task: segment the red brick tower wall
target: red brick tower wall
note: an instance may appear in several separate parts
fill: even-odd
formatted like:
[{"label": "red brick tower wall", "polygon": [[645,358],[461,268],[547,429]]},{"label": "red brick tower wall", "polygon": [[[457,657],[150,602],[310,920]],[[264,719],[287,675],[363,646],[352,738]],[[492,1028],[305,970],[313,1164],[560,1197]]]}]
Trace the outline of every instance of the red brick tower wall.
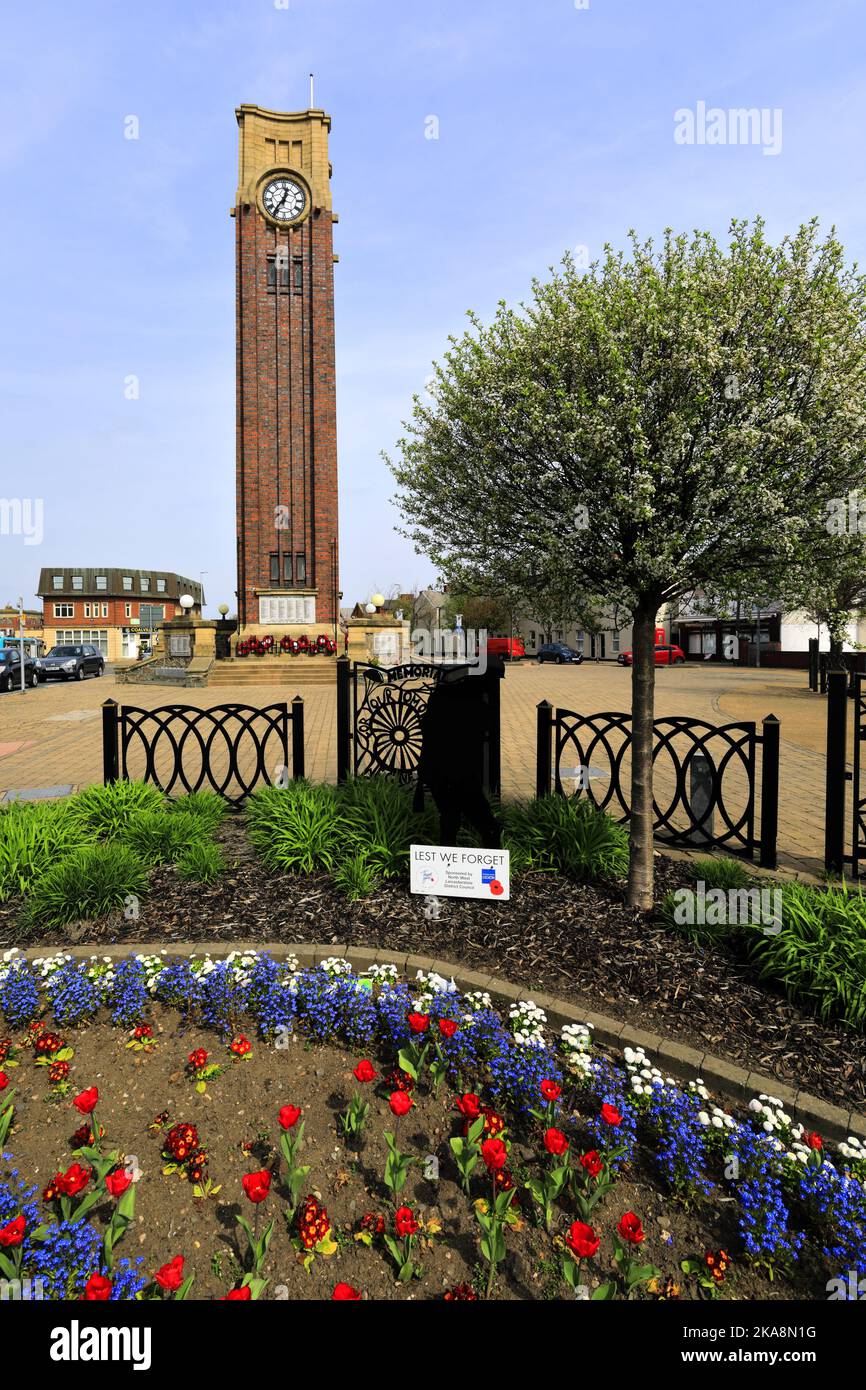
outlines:
[{"label": "red brick tower wall", "polygon": [[[240,626],[258,625],[260,594],[315,595],[316,626],[335,624],[338,581],[336,538],[338,534],[334,313],[333,214],[317,183],[317,164],[321,165],[321,119],[317,112],[291,116],[240,108],[255,113],[256,139],[242,146],[242,171],[259,189],[267,180],[270,151],[260,154],[261,132],[277,122],[294,122],[293,134],[304,134],[305,116],[316,118],[319,150],[311,139],[299,170],[312,194],[303,219],[288,227],[275,226],[263,213],[254,187],[241,188],[236,209],[237,433],[237,557]],[[284,580],[284,555],[306,557],[306,580]],[[270,555],[280,554],[280,581],[272,582]],[[268,275],[278,252],[284,262]]]}]

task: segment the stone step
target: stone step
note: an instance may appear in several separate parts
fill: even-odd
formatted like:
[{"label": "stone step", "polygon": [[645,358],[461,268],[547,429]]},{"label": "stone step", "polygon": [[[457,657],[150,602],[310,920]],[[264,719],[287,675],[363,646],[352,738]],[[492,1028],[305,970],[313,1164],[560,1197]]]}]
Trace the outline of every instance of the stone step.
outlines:
[{"label": "stone step", "polygon": [[209,687],[220,685],[283,685],[288,687],[296,685],[330,686],[336,684],[336,664],[331,657],[297,657],[279,658],[246,658],[216,661],[210,671],[208,683]]}]

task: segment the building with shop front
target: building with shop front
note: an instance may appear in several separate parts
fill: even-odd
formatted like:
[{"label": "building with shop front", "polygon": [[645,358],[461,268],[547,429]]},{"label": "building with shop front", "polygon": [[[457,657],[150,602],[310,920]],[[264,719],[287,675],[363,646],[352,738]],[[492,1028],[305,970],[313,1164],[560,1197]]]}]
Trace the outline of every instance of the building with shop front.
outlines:
[{"label": "building with shop front", "polygon": [[10,604],[0,608],[0,646],[17,643],[20,639],[22,627],[26,651],[33,657],[39,656],[43,648],[43,619],[41,611],[32,609],[24,609],[21,616],[17,607]]},{"label": "building with shop front", "polygon": [[42,568],[37,592],[43,603],[42,623],[45,646],[86,643],[96,645],[108,661],[132,661],[149,651],[158,624],[182,614],[181,595],[188,595],[193,598],[192,615],[200,618],[204,596],[201,584],[175,573],[152,570],[105,568],[57,568]]}]

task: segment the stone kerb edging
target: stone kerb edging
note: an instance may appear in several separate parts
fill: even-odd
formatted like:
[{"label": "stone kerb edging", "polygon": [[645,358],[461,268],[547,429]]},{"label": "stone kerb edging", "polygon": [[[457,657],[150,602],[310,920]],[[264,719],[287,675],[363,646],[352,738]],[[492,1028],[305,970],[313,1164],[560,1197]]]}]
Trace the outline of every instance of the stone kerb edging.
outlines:
[{"label": "stone kerb edging", "polygon": [[777,1096],[796,1121],[838,1142],[853,1134],[866,1141],[866,1116],[859,1111],[834,1106],[804,1090],[794,1089],[757,1071],[750,1071],[710,1054],[671,1041],[542,992],[519,987],[495,975],[475,971],[441,960],[411,953],[336,944],[284,943],[218,941],[212,942],[53,946],[32,947],[20,951],[17,957],[29,960],[60,952],[78,959],[164,954],[171,956],[224,956],[230,953],[267,952],[277,958],[294,955],[300,963],[315,965],[327,958],[341,955],[360,971],[375,963],[395,965],[400,975],[410,976],[419,970],[453,978],[462,992],[483,990],[506,1003],[529,998],[545,1010],[549,1023],[557,1028],[574,1022],[591,1024],[593,1040],[619,1052],[625,1047],[642,1047],[667,1073],[687,1081],[700,1075],[709,1089],[730,1100],[742,1103],[761,1093]]}]

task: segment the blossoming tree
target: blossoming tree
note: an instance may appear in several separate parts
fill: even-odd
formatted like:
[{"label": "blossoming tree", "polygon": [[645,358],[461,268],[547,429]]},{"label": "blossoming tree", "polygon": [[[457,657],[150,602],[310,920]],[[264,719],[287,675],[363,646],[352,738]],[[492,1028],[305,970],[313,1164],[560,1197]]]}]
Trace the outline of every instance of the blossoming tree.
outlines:
[{"label": "blossoming tree", "polygon": [[531,302],[513,309],[502,302],[489,326],[470,315],[471,326],[436,366],[429,401],[418,398],[393,462],[405,532],[454,585],[483,592],[494,583],[522,589],[527,598],[567,572],[577,596],[589,593],[629,609],[633,624],[631,804],[629,898],[634,907],[652,906],[654,626],[661,607],[695,590],[720,592],[781,586],[786,567],[806,554],[818,528],[825,533],[827,498],[842,496],[863,479],[866,448],[864,282],[832,234],[822,241],[814,221],[774,246],[759,221],[732,223],[727,247],[705,232],[681,237],[667,231],[660,246],[632,237],[630,255],[607,248],[603,259],[582,274],[568,258],[547,282],[534,282]]}]

